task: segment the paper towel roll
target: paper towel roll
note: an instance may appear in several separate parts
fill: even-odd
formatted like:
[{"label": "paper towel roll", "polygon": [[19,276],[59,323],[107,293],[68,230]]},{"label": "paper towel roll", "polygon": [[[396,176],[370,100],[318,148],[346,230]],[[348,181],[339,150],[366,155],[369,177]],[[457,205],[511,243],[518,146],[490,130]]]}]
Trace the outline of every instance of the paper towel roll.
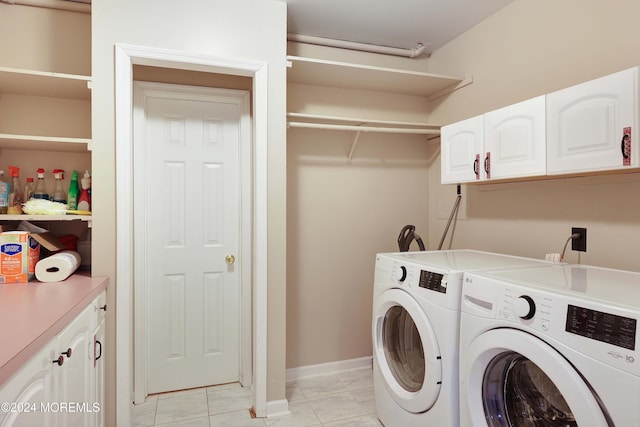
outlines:
[{"label": "paper towel roll", "polygon": [[41,260],[36,263],[35,270],[36,279],[42,282],[54,282],[63,281],[76,271],[80,264],[81,258],[77,252],[73,251],[62,251]]}]

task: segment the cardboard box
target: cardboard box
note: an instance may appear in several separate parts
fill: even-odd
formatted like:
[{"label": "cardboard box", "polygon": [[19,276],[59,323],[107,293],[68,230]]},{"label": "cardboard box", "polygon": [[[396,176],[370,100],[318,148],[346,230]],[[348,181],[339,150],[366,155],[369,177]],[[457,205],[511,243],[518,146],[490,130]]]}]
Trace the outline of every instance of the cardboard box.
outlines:
[{"label": "cardboard box", "polygon": [[5,283],[26,283],[34,278],[35,274],[35,266],[40,258],[40,245],[52,251],[64,249],[64,246],[59,243],[56,239],[47,232],[41,233],[33,233],[26,231],[4,231],[0,233],[0,284]]}]

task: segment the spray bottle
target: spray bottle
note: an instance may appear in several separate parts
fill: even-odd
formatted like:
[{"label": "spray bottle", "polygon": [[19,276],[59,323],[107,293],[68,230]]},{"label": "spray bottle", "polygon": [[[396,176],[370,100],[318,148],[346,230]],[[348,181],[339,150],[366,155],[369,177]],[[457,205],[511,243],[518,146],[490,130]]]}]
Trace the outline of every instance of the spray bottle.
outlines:
[{"label": "spray bottle", "polygon": [[11,192],[9,196],[9,202],[7,212],[9,214],[22,214],[22,207],[24,200],[23,188],[20,182],[19,174],[20,172],[20,168],[13,166],[9,166],[9,169],[11,177]]},{"label": "spray bottle", "polygon": [[88,170],[86,170],[84,176],[81,180],[81,190],[80,194],[78,198],[78,205],[77,209],[85,211],[91,211],[91,178]]},{"label": "spray bottle", "polygon": [[60,169],[54,169],[53,172],[55,180],[53,193],[52,194],[51,200],[55,202],[66,204],[67,202],[67,193],[64,188],[63,182],[64,176],[64,170]]},{"label": "spray bottle", "polygon": [[42,199],[49,200],[49,195],[46,189],[46,185],[44,177],[45,171],[42,167],[37,170],[37,178],[33,195],[33,198],[38,199]]},{"label": "spray bottle", "polygon": [[23,193],[25,202],[29,201],[33,196],[34,188],[34,181],[33,177],[28,177],[27,179],[26,177],[26,182]]},{"label": "spray bottle", "polygon": [[67,199],[68,209],[73,210],[77,210],[79,190],[78,179],[78,173],[75,169],[72,174],[68,191],[68,197]]},{"label": "spray bottle", "polygon": [[7,214],[8,201],[10,192],[10,183],[4,180],[4,170],[0,170],[0,214]]}]

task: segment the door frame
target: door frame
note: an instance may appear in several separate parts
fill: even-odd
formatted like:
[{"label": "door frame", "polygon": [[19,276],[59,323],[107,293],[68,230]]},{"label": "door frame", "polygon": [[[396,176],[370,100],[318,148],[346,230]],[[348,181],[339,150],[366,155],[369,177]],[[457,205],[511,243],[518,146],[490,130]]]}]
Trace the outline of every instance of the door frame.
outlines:
[{"label": "door frame", "polygon": [[251,146],[252,158],[251,166],[252,182],[252,226],[251,243],[253,256],[252,261],[252,291],[253,305],[251,310],[253,335],[252,339],[253,403],[256,416],[265,418],[267,414],[267,197],[267,163],[268,123],[267,119],[268,91],[268,71],[266,62],[197,54],[181,51],[122,44],[115,44],[115,114],[116,188],[118,199],[116,210],[116,261],[117,265],[116,322],[116,417],[118,424],[127,425],[131,422],[134,397],[134,357],[133,353],[134,331],[133,317],[134,305],[134,255],[132,239],[134,227],[133,208],[133,64],[250,77],[253,82],[252,91],[253,109]]},{"label": "door frame", "polygon": [[[213,97],[220,98],[235,102],[241,113],[238,123],[239,153],[238,173],[239,181],[239,234],[238,238],[240,266],[239,334],[239,368],[239,381],[244,387],[252,386],[251,287],[251,261],[252,257],[251,244],[252,217],[251,210],[252,185],[251,180],[251,125],[250,96],[249,91],[243,90],[209,87],[201,87],[182,84],[134,81],[133,88],[133,129],[133,153],[135,170],[139,175],[146,176],[146,166],[135,158],[143,155],[140,144],[147,138],[144,129],[147,119],[146,108],[135,108],[146,105],[147,97],[180,98],[184,95],[191,100]],[[133,302],[134,310],[133,322],[134,326],[134,403],[143,403],[148,395],[148,361],[147,338],[148,324],[147,320],[148,282],[144,268],[134,268]],[[133,227],[135,265],[146,265],[146,249],[147,235],[144,227]],[[145,203],[139,203],[144,197],[144,186],[134,180],[134,220],[145,217],[146,211]]]}]

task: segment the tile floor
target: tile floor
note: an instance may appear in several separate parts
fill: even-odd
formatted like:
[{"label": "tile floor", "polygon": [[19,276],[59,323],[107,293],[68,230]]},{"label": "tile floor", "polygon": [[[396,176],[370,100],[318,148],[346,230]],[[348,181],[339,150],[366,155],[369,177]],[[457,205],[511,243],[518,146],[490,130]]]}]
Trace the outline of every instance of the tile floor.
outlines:
[{"label": "tile floor", "polygon": [[252,401],[251,392],[236,384],[218,386],[150,396],[147,401],[134,407],[134,427],[158,426],[175,427],[213,427],[217,426],[232,427],[276,427],[363,426],[381,426],[375,414],[375,406],[373,390],[373,377],[371,369],[366,368],[321,376],[300,379],[287,384],[286,394],[289,404],[290,415],[261,419],[252,419],[248,411]]}]

